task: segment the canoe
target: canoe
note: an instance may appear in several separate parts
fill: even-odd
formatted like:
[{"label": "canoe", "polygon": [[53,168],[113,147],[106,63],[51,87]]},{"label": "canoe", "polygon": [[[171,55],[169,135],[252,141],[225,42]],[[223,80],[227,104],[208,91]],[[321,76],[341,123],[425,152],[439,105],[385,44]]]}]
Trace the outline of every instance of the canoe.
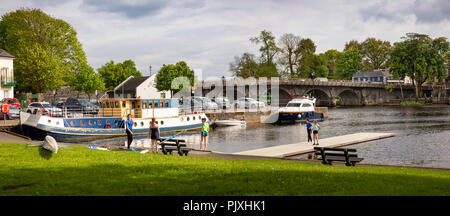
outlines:
[{"label": "canoe", "polygon": [[246,125],[246,122],[241,120],[216,120],[215,123],[217,126],[239,126]]}]

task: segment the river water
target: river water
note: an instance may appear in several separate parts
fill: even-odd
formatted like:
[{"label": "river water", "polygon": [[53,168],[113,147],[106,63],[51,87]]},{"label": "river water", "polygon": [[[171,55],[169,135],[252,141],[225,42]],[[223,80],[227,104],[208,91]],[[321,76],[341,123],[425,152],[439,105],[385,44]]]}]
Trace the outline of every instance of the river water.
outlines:
[{"label": "river water", "polygon": [[[450,168],[450,105],[434,105],[430,106],[410,107],[387,106],[350,107],[346,108],[330,108],[328,113],[329,119],[319,123],[322,127],[318,138],[324,138],[361,132],[383,132],[396,133],[395,137],[353,145],[350,148],[357,148],[359,156],[364,157],[364,163],[402,165],[425,166]],[[243,128],[239,126],[211,129],[208,142],[208,150],[230,153],[278,145],[289,144],[307,140],[305,125],[299,123],[282,125],[261,124],[251,125]],[[176,137],[186,139],[189,147],[199,148],[200,132],[180,134]],[[135,137],[136,145],[148,145],[147,137]],[[125,144],[125,138],[114,139],[114,143]]]}]

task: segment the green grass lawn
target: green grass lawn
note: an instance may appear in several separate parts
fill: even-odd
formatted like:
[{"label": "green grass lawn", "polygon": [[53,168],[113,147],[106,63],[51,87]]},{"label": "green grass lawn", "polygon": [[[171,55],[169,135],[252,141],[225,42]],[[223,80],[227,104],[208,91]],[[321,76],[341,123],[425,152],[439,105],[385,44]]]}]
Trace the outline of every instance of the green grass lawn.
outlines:
[{"label": "green grass lawn", "polygon": [[25,144],[9,143],[0,143],[0,195],[450,195],[450,172],[446,171],[405,168],[331,166],[304,162],[269,160],[221,159],[216,158],[167,156],[160,154],[142,154],[131,152],[91,150],[85,147],[75,147],[71,149],[62,149],[56,154],[51,154],[37,147],[26,148]]}]

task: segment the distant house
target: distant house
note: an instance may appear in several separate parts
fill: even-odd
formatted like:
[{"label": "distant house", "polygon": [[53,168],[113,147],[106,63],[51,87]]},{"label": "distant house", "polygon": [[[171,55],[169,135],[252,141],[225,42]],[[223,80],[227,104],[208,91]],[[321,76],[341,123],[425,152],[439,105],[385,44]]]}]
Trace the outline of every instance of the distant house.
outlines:
[{"label": "distant house", "polygon": [[13,98],[14,96],[14,88],[16,84],[15,81],[13,71],[13,61],[15,57],[8,53],[4,50],[0,48],[0,78],[1,82],[0,87],[0,100],[4,98]]},{"label": "distant house", "polygon": [[161,92],[156,89],[156,74],[151,76],[135,77],[131,76],[124,81],[120,84],[112,91],[108,92],[108,96],[111,98],[140,98],[147,99],[145,98],[158,99],[162,99],[171,98],[171,91],[161,91]]},{"label": "distant house", "polygon": [[353,75],[352,80],[354,82],[363,82],[380,83],[385,84],[389,81],[387,80],[392,80],[393,78],[392,74],[389,72],[389,68],[384,70],[362,71],[358,72],[357,72]]}]

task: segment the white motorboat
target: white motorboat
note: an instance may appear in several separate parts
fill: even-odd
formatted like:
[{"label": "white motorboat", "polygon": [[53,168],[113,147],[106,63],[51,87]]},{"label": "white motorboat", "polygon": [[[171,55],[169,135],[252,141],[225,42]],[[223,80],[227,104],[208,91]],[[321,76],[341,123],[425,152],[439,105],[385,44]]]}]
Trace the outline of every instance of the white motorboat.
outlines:
[{"label": "white motorboat", "polygon": [[216,120],[215,123],[217,126],[244,126],[246,125],[246,121],[244,120],[240,120],[228,119],[226,120]]}]

